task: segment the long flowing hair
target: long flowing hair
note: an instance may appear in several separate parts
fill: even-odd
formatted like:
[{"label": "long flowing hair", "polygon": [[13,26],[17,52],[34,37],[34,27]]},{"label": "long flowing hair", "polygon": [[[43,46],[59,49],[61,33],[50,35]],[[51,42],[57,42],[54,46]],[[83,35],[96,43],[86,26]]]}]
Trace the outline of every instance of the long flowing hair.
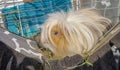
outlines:
[{"label": "long flowing hair", "polygon": [[98,40],[109,28],[111,24],[111,21],[108,19],[102,16],[98,13],[97,14],[96,10],[90,9],[81,9],[83,10],[76,11],[72,10],[68,12],[63,12],[65,11],[58,12],[51,14],[50,13],[47,21],[42,25],[41,40],[42,45],[46,48],[50,49],[55,55],[56,56],[63,57],[68,56],[72,56],[76,54],[78,54],[82,55],[82,54],[90,51],[98,41]]}]

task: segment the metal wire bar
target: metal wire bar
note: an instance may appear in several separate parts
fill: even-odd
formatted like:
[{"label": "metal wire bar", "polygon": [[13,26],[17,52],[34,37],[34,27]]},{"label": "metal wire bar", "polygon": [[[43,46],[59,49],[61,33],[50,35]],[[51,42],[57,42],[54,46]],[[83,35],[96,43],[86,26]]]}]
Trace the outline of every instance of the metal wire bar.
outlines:
[{"label": "metal wire bar", "polygon": [[111,29],[100,38],[98,42],[92,50],[90,50],[89,54],[86,56],[90,56],[102,47],[111,40],[114,36],[120,32],[120,23],[119,23],[115,25],[111,28]]},{"label": "metal wire bar", "polygon": [[[117,6],[114,6],[113,5],[112,0],[100,0],[102,1],[98,0],[71,0],[71,1],[73,5],[73,8],[76,10],[80,10],[78,9],[84,8],[84,6],[91,8],[96,8],[101,11],[103,11],[103,14],[104,16],[109,18],[113,20],[114,22],[112,23],[118,23],[119,21],[120,12],[119,14],[120,8],[120,0],[115,0],[118,1],[119,5],[118,3]],[[21,14],[19,13],[27,12],[36,11],[40,11],[38,10],[42,11],[47,8],[47,9],[52,8],[58,8],[59,10],[59,7],[63,7],[63,5],[57,6],[51,6],[44,8],[45,7],[36,9],[25,10],[21,10],[23,11],[19,10],[19,4],[23,4],[23,1],[21,0],[6,0],[8,1],[4,0],[1,0],[0,3],[0,7],[1,7],[0,9],[4,8],[9,7],[12,5],[13,6],[17,6],[17,10],[15,10],[11,12],[5,13],[1,13],[0,11],[0,22],[1,20],[0,25],[5,23],[6,24],[10,23],[8,22],[7,22],[3,21],[5,22],[1,21],[6,17],[3,16],[7,14],[8,15],[15,13],[18,13],[19,17],[19,19],[17,19],[13,22],[19,23],[18,22],[20,23],[21,31],[23,28],[21,26],[24,25],[26,25],[27,22],[23,22],[24,20],[28,21],[29,20],[34,20],[38,21],[38,19],[44,18],[47,16],[38,16],[27,18],[21,18]],[[106,14],[110,11],[107,10],[112,10],[113,8],[113,11],[118,10],[115,15],[108,15]],[[40,2],[46,2],[50,0],[34,0],[37,2],[39,1]],[[100,6],[102,7],[98,8],[98,4],[102,5]],[[28,28],[30,27],[28,27],[25,28],[24,29],[28,30],[27,29],[27,28],[30,29]],[[59,2],[59,1],[60,0],[56,1]],[[67,3],[68,5],[70,4],[68,3]],[[103,3],[103,8],[102,6]],[[111,5],[112,5],[112,6],[108,6]],[[9,21],[12,22],[14,21]]]}]

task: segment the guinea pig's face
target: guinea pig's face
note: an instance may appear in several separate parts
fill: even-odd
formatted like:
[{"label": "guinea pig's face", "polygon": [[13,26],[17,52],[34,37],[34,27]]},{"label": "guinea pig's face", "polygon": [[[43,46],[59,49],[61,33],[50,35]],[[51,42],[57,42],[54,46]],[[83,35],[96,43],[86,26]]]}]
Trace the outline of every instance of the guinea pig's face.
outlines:
[{"label": "guinea pig's face", "polygon": [[52,41],[54,42],[54,46],[59,46],[62,45],[58,43],[62,42],[60,43],[64,44],[62,43],[64,39],[62,38],[64,37],[62,32],[58,26],[59,25],[55,25],[51,30],[51,35],[50,33]]},{"label": "guinea pig's face", "polygon": [[65,51],[68,46],[67,44],[68,44],[63,33],[63,32],[58,25],[54,25],[56,26],[52,26],[54,27],[52,28],[50,33],[51,37],[51,40],[53,45],[56,49],[55,55],[58,55],[60,56],[67,53]]}]

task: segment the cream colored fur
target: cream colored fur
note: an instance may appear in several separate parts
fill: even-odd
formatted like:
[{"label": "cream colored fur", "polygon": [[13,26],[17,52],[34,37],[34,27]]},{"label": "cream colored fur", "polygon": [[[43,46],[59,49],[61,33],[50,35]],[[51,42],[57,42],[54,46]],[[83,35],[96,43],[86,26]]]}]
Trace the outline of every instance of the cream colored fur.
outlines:
[{"label": "cream colored fur", "polygon": [[[42,45],[46,48],[50,49],[55,55],[55,56],[59,57],[72,56],[76,54],[82,55],[82,54],[90,51],[98,41],[99,38],[107,31],[107,27],[111,25],[111,21],[108,19],[102,16],[95,11],[91,9],[81,9],[83,10],[75,11],[72,10],[68,12],[67,13],[62,11],[61,12],[57,12],[52,14],[49,14],[49,17],[47,21],[42,25],[41,40]],[[56,35],[54,35],[55,33],[56,31]]]}]

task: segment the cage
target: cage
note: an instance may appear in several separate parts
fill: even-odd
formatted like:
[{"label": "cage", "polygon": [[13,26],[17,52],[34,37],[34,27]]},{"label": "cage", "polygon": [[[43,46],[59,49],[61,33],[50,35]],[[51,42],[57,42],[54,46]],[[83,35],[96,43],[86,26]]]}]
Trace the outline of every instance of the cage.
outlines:
[{"label": "cage", "polygon": [[120,0],[0,0],[0,26],[6,28],[7,30],[20,36],[22,36],[26,38],[33,38],[34,35],[41,32],[41,28],[40,27],[44,22],[47,18],[47,14],[56,12],[61,10],[66,12],[70,10],[71,8],[75,10],[78,10],[84,8],[95,8],[100,11],[103,16],[108,18],[113,21],[112,22],[113,27],[107,32],[104,35],[100,40],[103,40],[98,43],[100,46],[100,44],[105,45],[102,43],[105,43],[111,39],[115,35],[119,32],[120,25],[119,21],[120,9]]},{"label": "cage", "polygon": [[[40,24],[42,24],[43,23],[46,18],[47,20],[47,16],[46,14],[59,11],[62,10],[67,11],[69,7],[70,9],[71,5],[71,1],[69,0],[68,1],[64,0],[63,1],[61,0],[62,1],[53,0],[49,1],[51,0],[36,0],[32,2],[22,4],[22,0],[21,2],[19,1],[11,0],[13,1],[11,1],[13,5],[11,6],[13,7],[6,6],[9,5],[10,2],[9,1],[7,2],[3,1],[3,4],[0,5],[4,8],[0,11],[2,11],[2,16],[3,20],[5,23],[6,28],[10,31],[15,33],[21,36],[30,37],[31,37],[37,33],[40,32],[40,27],[39,29]],[[4,2],[7,5],[5,6],[4,7]],[[61,5],[62,4],[64,5]]]},{"label": "cage", "polygon": [[[34,0],[28,3],[22,2],[26,0],[1,0],[0,3],[0,25],[5,28],[6,28],[10,31],[21,36],[23,36],[29,38],[33,37],[33,36],[41,31],[39,27],[47,18],[46,14],[47,14],[63,10],[66,11],[67,11],[71,8],[75,8],[73,9],[78,10],[82,8],[96,8],[101,11],[101,14],[106,17],[112,20],[113,25],[117,24],[119,22],[120,8],[119,6],[120,2],[119,0],[88,0],[58,0]],[[31,0],[27,0],[29,1]]]},{"label": "cage", "polygon": [[[31,38],[42,30],[40,28],[39,26],[47,19],[47,14],[52,13],[63,10],[67,12],[68,11],[72,8],[76,10],[78,10],[84,8],[96,8],[100,11],[102,15],[112,20],[113,27],[102,37],[101,37],[99,42],[96,46],[92,51],[97,51],[96,48],[98,49],[102,47],[105,44],[113,37],[119,32],[120,28],[119,18],[120,12],[120,0],[33,0],[30,2],[26,2],[22,0],[0,0],[0,26],[6,29],[11,32],[16,34],[20,36],[24,36],[26,38]],[[97,48],[98,46],[102,46],[98,48]],[[91,54],[92,56],[92,53]]]}]

